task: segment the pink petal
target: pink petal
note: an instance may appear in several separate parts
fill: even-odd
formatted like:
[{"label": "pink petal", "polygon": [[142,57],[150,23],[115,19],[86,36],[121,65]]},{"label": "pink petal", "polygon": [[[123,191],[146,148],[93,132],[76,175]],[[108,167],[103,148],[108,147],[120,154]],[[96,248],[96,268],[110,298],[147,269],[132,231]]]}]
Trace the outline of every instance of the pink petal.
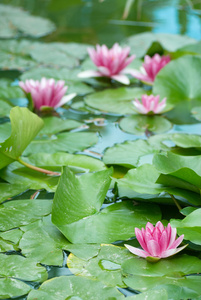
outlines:
[{"label": "pink petal", "polygon": [[145,251],[135,247],[133,247],[129,245],[125,244],[125,247],[132,253],[138,256],[145,258],[148,256],[150,256],[150,254]]},{"label": "pink petal", "polygon": [[177,253],[181,251],[188,246],[187,244],[183,246],[175,249],[170,249],[165,251],[161,254],[161,258],[165,258],[176,254]]},{"label": "pink petal", "polygon": [[165,251],[167,249],[168,243],[168,239],[167,232],[164,230],[161,235],[159,242],[161,252]]},{"label": "pink petal", "polygon": [[147,246],[145,242],[143,234],[140,229],[136,228],[135,229],[135,233],[136,237],[142,248],[146,251],[148,251],[147,248]]},{"label": "pink petal", "polygon": [[170,249],[178,248],[176,247],[179,245],[180,245],[184,238],[184,235],[181,235],[180,237],[175,240],[169,248]]},{"label": "pink petal", "polygon": [[159,255],[161,254],[160,249],[160,247],[158,243],[154,240],[150,240],[149,242],[148,240],[147,247],[148,251],[150,254],[150,256],[162,257]]},{"label": "pink petal", "polygon": [[59,107],[60,107],[68,102],[76,96],[76,93],[72,93],[72,94],[67,95],[62,98],[58,103],[58,104],[54,106],[55,109]]}]

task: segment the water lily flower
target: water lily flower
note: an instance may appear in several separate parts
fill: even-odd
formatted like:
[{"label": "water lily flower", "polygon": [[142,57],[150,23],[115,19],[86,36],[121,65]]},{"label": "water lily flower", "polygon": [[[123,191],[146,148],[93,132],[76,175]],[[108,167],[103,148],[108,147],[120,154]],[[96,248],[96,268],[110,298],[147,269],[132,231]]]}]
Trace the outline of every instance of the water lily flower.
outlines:
[{"label": "water lily flower", "polygon": [[82,78],[93,77],[108,77],[127,85],[130,83],[129,78],[124,74],[131,74],[131,70],[126,68],[134,59],[135,55],[128,56],[130,51],[130,47],[121,48],[118,43],[115,43],[111,49],[108,49],[106,45],[96,45],[96,49],[92,48],[88,48],[88,52],[91,59],[98,69],[97,71],[93,70],[89,70],[79,73],[78,76]]},{"label": "water lily flower", "polygon": [[48,79],[43,77],[40,81],[36,80],[36,81],[31,79],[24,82],[20,81],[19,86],[23,89],[26,94],[31,94],[31,97],[33,101],[34,108],[37,110],[42,110],[45,108],[51,108],[56,109],[60,107],[72,99],[76,95],[75,93],[64,96],[68,88],[69,87],[65,86],[65,81],[61,80],[57,81],[57,82],[53,79]]},{"label": "water lily flower", "polygon": [[165,56],[161,56],[158,54],[156,54],[152,57],[151,57],[147,55],[145,56],[143,65],[140,70],[142,71],[140,72],[136,70],[135,69],[132,73],[132,76],[140,80],[149,84],[153,84],[154,81],[156,76],[161,69],[170,62],[170,57],[169,55]]},{"label": "water lily flower", "polygon": [[176,232],[177,234],[176,228],[171,227],[170,223],[168,223],[167,227],[164,227],[162,223],[158,221],[155,227],[150,223],[148,222],[145,229],[140,230],[139,228],[135,228],[136,237],[141,246],[144,250],[128,245],[124,245],[128,250],[134,254],[144,258],[152,258],[156,261],[162,258],[165,258],[173,255],[179,252],[187,246],[187,245],[177,248],[182,241],[185,235],[182,235],[176,239]]},{"label": "water lily flower", "polygon": [[160,96],[158,95],[156,96],[152,95],[148,95],[144,94],[143,96],[142,94],[141,102],[137,99],[131,102],[134,104],[136,110],[141,114],[146,114],[150,113],[154,114],[158,114],[162,112],[166,105],[166,98],[165,98],[160,102],[159,103]]}]

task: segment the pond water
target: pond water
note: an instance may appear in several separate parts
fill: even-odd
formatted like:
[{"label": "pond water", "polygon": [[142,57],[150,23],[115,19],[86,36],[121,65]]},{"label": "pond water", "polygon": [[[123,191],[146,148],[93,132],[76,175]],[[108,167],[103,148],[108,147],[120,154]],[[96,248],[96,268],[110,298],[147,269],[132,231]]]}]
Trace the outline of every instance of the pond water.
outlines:
[{"label": "pond water", "polygon": [[[166,1],[143,0],[133,1],[127,17],[123,18],[125,7],[125,1],[121,0],[105,0],[101,1],[95,0],[36,0],[32,1],[28,0],[0,0],[0,4],[5,4],[23,8],[28,11],[33,15],[47,18],[53,21],[56,26],[56,30],[51,34],[36,40],[43,41],[47,43],[52,42],[72,42],[94,44],[105,44],[111,47],[115,42],[119,42],[132,35],[148,31],[156,33],[166,33],[186,35],[197,40],[201,39],[201,1],[168,0]],[[99,136],[99,142],[88,150],[81,152],[96,158],[100,158],[107,147],[111,147],[117,143],[121,143],[127,140],[146,139],[146,134],[136,135],[127,133],[120,129],[118,123],[120,115],[116,114],[105,114],[95,111],[94,113],[83,111],[78,111],[69,107],[69,110],[62,109],[58,110],[63,119],[72,119],[85,122],[92,132],[98,132]],[[194,125],[189,122],[175,125],[168,131],[169,133],[178,132],[193,133],[197,134],[201,132],[201,124],[194,120]],[[62,267],[48,267],[48,272],[49,278],[65,275],[71,275],[70,270],[66,267],[67,251],[64,254],[64,261]],[[9,71],[8,76],[16,80],[14,84],[18,84],[17,73],[14,71]],[[132,296],[136,291],[120,289],[125,296]],[[17,297],[16,300],[26,299],[26,297]],[[92,118],[97,118],[97,121],[89,122]],[[41,198],[47,197],[47,194],[41,194]],[[23,103],[24,99],[19,100]],[[0,76],[4,77],[5,73]],[[53,194],[49,194],[50,198]],[[29,40],[35,40],[30,38]]]}]

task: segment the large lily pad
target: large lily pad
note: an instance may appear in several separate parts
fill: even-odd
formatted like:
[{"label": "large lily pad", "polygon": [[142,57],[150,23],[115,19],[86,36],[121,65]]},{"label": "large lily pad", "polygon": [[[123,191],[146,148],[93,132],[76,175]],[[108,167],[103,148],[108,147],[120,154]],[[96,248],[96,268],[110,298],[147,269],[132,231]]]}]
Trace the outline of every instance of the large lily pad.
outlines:
[{"label": "large lily pad", "polygon": [[83,125],[83,123],[79,122],[78,121],[69,119],[65,120],[55,117],[48,117],[43,119],[44,123],[44,126],[40,132],[39,135],[51,135],[60,132],[77,128]]},{"label": "large lily pad", "polygon": [[[200,272],[201,262],[198,258],[191,256],[185,255],[181,255],[170,258],[161,260],[155,264],[149,263],[144,259],[136,257],[128,260],[122,264],[123,275],[125,284],[134,290],[138,290],[143,292],[155,287],[168,284],[174,285],[177,287],[184,287],[188,289],[189,293],[186,298],[186,294],[184,292],[181,296],[182,299],[185,299],[193,297],[196,295],[200,295],[201,290],[200,281],[200,276],[192,275]],[[191,276],[185,276],[191,274]]]},{"label": "large lily pad", "polygon": [[13,185],[6,183],[0,183],[0,192],[1,190],[0,197],[0,203],[7,199],[17,195],[25,191],[27,189],[23,186],[25,185],[14,185],[13,183]]},{"label": "large lily pad", "polygon": [[159,207],[156,205],[142,205],[134,206],[131,201],[117,203],[100,210],[110,183],[111,170],[110,169],[80,176],[75,176],[69,169],[65,168],[60,180],[54,199],[52,218],[53,223],[58,227],[68,240],[74,243],[104,243],[127,239],[134,235],[133,227],[144,226],[148,220],[149,222],[156,223],[161,217]]},{"label": "large lily pad", "polygon": [[26,225],[36,220],[41,219],[41,216],[42,217],[51,213],[52,205],[52,201],[46,200],[33,200],[35,201],[29,200],[14,200],[5,203],[0,206],[0,216],[1,222],[0,229],[1,231],[5,231],[9,230],[13,228],[19,227],[23,225]]},{"label": "large lily pad", "polygon": [[20,41],[14,40],[1,40],[0,51],[0,68],[4,70],[18,70],[22,71],[27,69],[28,68],[33,67],[38,64],[31,58],[27,50],[29,50],[31,45],[31,42],[24,40]]},{"label": "large lily pad", "polygon": [[117,144],[114,146],[107,149],[104,154],[103,159],[104,163],[109,164],[121,165],[127,167],[135,167],[139,165],[141,160],[147,156],[152,159],[153,154],[156,153],[161,150],[162,146],[155,144],[157,145],[150,145],[148,141],[139,139],[140,140],[131,141],[127,141],[121,144]]},{"label": "large lily pad", "polygon": [[52,32],[55,28],[54,23],[46,19],[40,17],[32,16],[21,8],[1,4],[0,7],[0,37],[3,38],[11,38],[24,35],[39,37],[46,35]]},{"label": "large lily pad", "polygon": [[201,208],[197,209],[191,213],[182,220],[172,220],[171,223],[172,226],[177,228],[179,234],[184,234],[185,238],[186,239],[191,241],[196,244],[201,245]]},{"label": "large lily pad", "polygon": [[12,255],[0,254],[0,261],[1,265],[0,276],[3,277],[7,277],[19,279],[26,281],[37,281],[42,282],[46,280],[48,276],[47,277],[47,272],[45,268],[36,263],[35,261],[31,259],[25,258],[19,255]]},{"label": "large lily pad", "polygon": [[185,56],[173,61],[172,61],[163,68],[158,74],[154,83],[153,91],[155,94],[159,94],[161,98],[167,97],[167,101],[172,104],[175,104],[181,101],[191,101],[193,100],[197,102],[201,100],[201,88],[199,84],[201,77],[201,57],[191,56]]},{"label": "large lily pad", "polygon": [[128,252],[125,248],[121,247],[117,247],[113,245],[108,245],[102,244],[100,249],[98,253],[95,257],[90,258],[82,259],[72,254],[68,257],[67,264],[69,268],[73,274],[85,277],[92,279],[101,281],[108,286],[113,286],[126,287],[122,281],[121,272],[121,264],[125,261],[133,256],[132,254]]},{"label": "large lily pad", "polygon": [[26,108],[15,107],[11,110],[10,117],[12,129],[11,136],[3,143],[1,143],[0,154],[0,169],[11,163],[16,160],[20,157],[22,153],[31,141],[37,134],[43,126],[43,121],[36,115],[32,113]]},{"label": "large lily pad", "polygon": [[53,135],[50,137],[38,138],[32,141],[32,142],[27,148],[24,153],[24,155],[30,155],[30,154],[43,152],[50,153],[54,153],[60,151],[62,151],[72,153],[78,152],[90,147],[98,142],[98,137],[96,133],[90,132],[65,132],[57,135]]},{"label": "large lily pad", "polygon": [[171,52],[175,51],[183,46],[187,45],[191,43],[193,44],[197,41],[193,39],[186,36],[180,35],[176,35],[164,33],[159,33],[145,32],[143,33],[131,36],[125,40],[125,44],[130,46],[131,48],[131,54],[135,54],[139,57],[141,57],[145,55],[149,50],[151,48],[152,44],[158,42],[159,46],[166,50]]},{"label": "large lily pad", "polygon": [[113,287],[109,287],[99,282],[92,280],[84,278],[72,276],[63,276],[49,280],[42,284],[38,290],[32,290],[29,295],[27,299],[32,300],[37,299],[35,298],[46,300],[64,300],[68,299],[91,300],[106,300],[111,299],[122,300],[125,298],[117,289]]},{"label": "large lily pad", "polygon": [[147,130],[151,132],[158,133],[164,132],[170,130],[172,126],[172,125],[168,120],[161,116],[156,116],[136,115],[135,115],[123,118],[120,122],[120,126],[122,130],[129,133],[139,135],[143,134]]},{"label": "large lily pad", "polygon": [[142,94],[145,93],[143,89],[139,88],[127,88],[123,87],[121,88],[113,89],[109,89],[99,92],[94,93],[90,95],[86,96],[85,101],[86,104],[91,107],[106,113],[112,113],[122,115],[135,113],[132,102],[135,98],[141,97]]},{"label": "large lily pad", "polygon": [[11,278],[0,278],[0,299],[5,299],[15,297],[17,297],[28,294],[28,293],[31,289],[31,287],[25,283],[19,280]]}]

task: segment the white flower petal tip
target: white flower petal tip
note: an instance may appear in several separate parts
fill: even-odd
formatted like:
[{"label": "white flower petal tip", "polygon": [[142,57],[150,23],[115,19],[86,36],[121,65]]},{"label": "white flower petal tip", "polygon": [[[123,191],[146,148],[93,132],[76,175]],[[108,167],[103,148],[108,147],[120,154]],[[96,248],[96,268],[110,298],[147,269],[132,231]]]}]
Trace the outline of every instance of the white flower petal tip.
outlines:
[{"label": "white flower petal tip", "polygon": [[135,228],[136,237],[138,241],[143,249],[141,249],[125,244],[125,247],[132,253],[141,257],[146,258],[147,261],[154,263],[160,260],[160,259],[169,257],[176,254],[188,246],[187,245],[177,248],[177,247],[182,241],[184,237],[183,235],[176,239],[176,228],[171,228],[170,222],[166,228],[160,221],[154,226],[148,222],[145,228],[139,229],[140,228]]},{"label": "white flower petal tip", "polygon": [[98,71],[90,70],[85,70],[87,71],[80,72],[77,76],[80,78],[85,78],[98,77],[102,76]]}]

